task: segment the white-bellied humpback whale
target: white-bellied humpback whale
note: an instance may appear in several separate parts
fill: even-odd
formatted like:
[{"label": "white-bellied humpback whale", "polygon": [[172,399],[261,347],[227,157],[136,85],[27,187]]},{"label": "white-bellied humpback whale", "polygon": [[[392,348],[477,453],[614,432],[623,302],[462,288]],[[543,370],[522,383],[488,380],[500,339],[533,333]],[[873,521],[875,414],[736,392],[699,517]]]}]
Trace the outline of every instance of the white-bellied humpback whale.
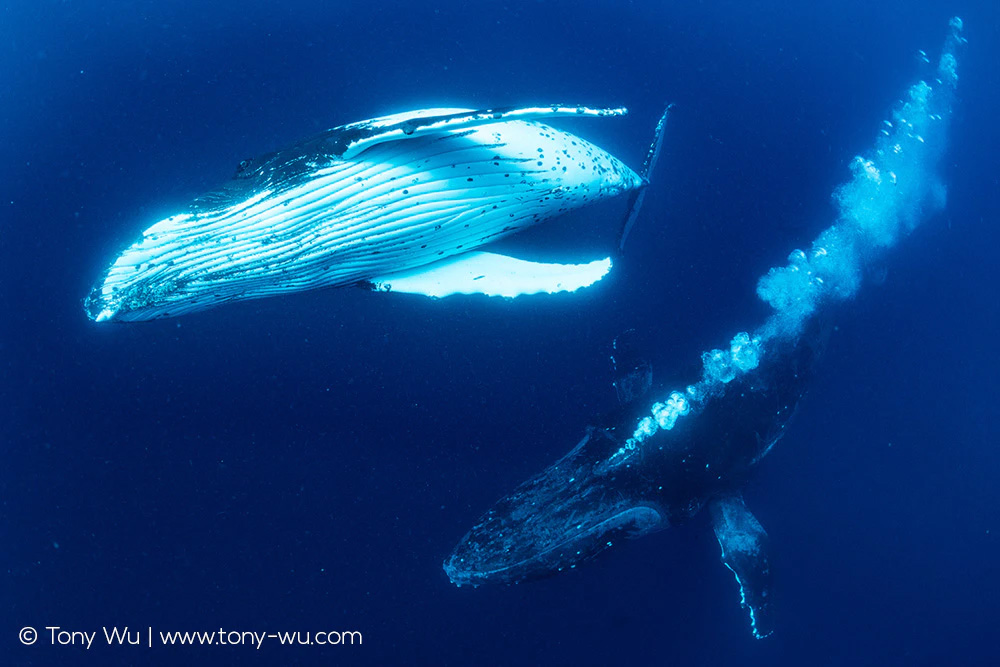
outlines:
[{"label": "white-bellied humpback whale", "polygon": [[926,215],[944,206],[944,187],[935,170],[944,151],[957,74],[956,50],[963,42],[961,20],[954,18],[932,85],[922,81],[912,86],[868,157],[855,157],[852,178],[835,191],[840,216],[816,238],[809,252],[792,251],[787,265],[771,269],[758,283],[757,294],[775,310],[759,328],[735,335],[727,347],[703,352],[700,378],[692,384],[654,388],[648,363],[625,364],[615,386],[622,405],[616,414],[596,421],[569,454],[516,488],[479,519],[444,563],[445,574],[456,584],[512,583],[574,568],[624,539],[639,537],[689,519],[705,507],[709,510],[723,563],[734,573],[755,637],[766,637],[774,628],[770,557],[767,532],[744,504],[741,491],[755,468],[785,433],[827,339],[831,306],[854,296],[866,272]]},{"label": "white-bellied humpback whale", "polygon": [[624,109],[553,106],[488,110],[430,109],[392,115],[338,127],[285,150],[241,163],[234,178],[220,190],[196,199],[187,211],[157,222],[119,256],[85,301],[86,310],[94,321],[135,321],[180,315],[226,303],[321,287],[366,284],[378,289],[442,296],[455,293],[481,293],[500,296],[576,290],[600,280],[611,267],[610,257],[583,264],[537,263],[479,250],[482,246],[567,211],[625,192],[634,192],[621,234],[622,242],[641,202],[640,194],[656,156],[663,127],[662,118],[642,176],[587,140],[540,122],[561,117],[611,117],[626,114]]}]

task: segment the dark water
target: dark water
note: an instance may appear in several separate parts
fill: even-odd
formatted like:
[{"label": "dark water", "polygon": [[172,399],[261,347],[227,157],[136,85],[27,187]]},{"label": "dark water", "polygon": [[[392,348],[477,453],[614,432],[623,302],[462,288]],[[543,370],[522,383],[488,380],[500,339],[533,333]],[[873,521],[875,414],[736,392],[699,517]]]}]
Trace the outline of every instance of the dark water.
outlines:
[{"label": "dark water", "polygon": [[[995,665],[1000,614],[1000,430],[996,405],[1000,316],[997,294],[1000,13],[994,1],[869,3],[729,2],[378,3],[26,2],[0,5],[0,370],[0,664],[129,663],[546,664]],[[664,101],[677,102],[659,172],[622,261],[608,280],[580,295],[507,301],[460,297],[440,301],[341,289],[252,302],[177,319],[130,326],[92,325],[81,300],[108,261],[143,228],[228,178],[239,159],[280,147],[333,125],[410,108],[548,103],[554,101],[631,107],[628,118],[565,125],[638,166]],[[756,278],[833,221],[830,195],[910,82],[929,73],[915,52],[935,55],[952,14],[965,18],[967,38],[950,150],[943,165],[949,204],[891,253],[882,286],[867,285],[842,315],[825,362],[790,432],[746,489],[747,502],[770,532],[778,575],[778,632],[764,642],[751,639],[732,576],[722,567],[707,518],[623,546],[573,573],[515,587],[458,589],[447,582],[440,563],[481,512],[512,487],[571,448],[590,417],[614,405],[607,359],[611,339],[627,327],[643,331],[654,368],[670,372],[761,319],[766,311],[752,293]],[[170,630],[362,631],[363,646],[106,647],[101,627]],[[622,208],[608,205],[560,223],[570,245],[607,247]],[[50,645],[48,626],[99,632],[92,648]],[[25,625],[42,630],[37,645],[23,647],[17,633]]]}]

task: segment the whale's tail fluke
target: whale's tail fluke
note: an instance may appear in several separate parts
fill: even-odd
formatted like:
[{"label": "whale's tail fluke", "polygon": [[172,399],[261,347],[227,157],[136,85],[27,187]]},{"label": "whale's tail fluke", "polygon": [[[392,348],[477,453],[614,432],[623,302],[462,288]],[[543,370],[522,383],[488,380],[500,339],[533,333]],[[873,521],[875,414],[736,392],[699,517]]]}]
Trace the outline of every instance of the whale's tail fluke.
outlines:
[{"label": "whale's tail fluke", "polygon": [[649,149],[640,174],[644,184],[631,194],[628,208],[618,237],[618,252],[622,251],[628,236],[637,218],[644,200],[644,196],[660,154],[668,118],[675,105],[669,104],[664,111],[659,120],[654,131],[654,137]]}]

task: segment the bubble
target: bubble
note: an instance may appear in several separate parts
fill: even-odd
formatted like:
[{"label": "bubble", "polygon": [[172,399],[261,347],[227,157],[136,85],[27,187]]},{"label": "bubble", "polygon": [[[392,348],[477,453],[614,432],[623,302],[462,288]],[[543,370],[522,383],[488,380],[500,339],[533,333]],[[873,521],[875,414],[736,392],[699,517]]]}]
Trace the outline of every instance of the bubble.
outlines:
[{"label": "bubble", "polygon": [[746,372],[757,367],[759,363],[761,348],[761,342],[759,338],[751,339],[750,335],[745,332],[741,332],[734,337],[731,344],[731,356],[733,365],[741,372]]},{"label": "bubble", "polygon": [[774,312],[755,333],[739,332],[731,341],[729,349],[714,349],[702,353],[702,378],[697,384],[687,386],[684,393],[673,391],[666,401],[654,403],[648,416],[642,418],[625,449],[633,450],[659,429],[674,429],[678,419],[698,409],[707,401],[725,391],[726,385],[742,374],[753,371],[766,359],[771,343],[796,337],[808,319],[828,302],[852,298],[860,287],[863,272],[918,224],[922,217],[943,207],[947,193],[935,170],[945,146],[946,123],[939,122],[950,116],[952,91],[957,80],[956,48],[966,41],[961,37],[962,21],[956,18],[951,21],[951,32],[938,65],[940,81],[949,84],[932,87],[922,80],[913,85],[893,116],[895,122],[883,121],[872,155],[855,157],[850,164],[852,178],[835,189],[833,198],[839,212],[834,223],[819,233],[808,253],[798,248],[788,256],[786,265],[771,268],[758,282],[757,294]]}]

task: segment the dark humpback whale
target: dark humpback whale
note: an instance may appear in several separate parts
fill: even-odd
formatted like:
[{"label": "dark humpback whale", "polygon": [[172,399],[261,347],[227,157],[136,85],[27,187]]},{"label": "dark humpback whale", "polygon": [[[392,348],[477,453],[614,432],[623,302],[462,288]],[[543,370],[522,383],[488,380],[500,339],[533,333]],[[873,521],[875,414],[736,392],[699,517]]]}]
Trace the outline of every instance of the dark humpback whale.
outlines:
[{"label": "dark humpback whale", "polygon": [[558,106],[480,110],[424,109],[340,126],[290,148],[239,164],[235,177],[223,189],[196,199],[188,210],[155,223],[116,259],[84,303],[93,321],[137,321],[179,315],[225,303],[322,287],[354,285],[439,297],[461,292],[504,296],[577,290],[601,279],[611,267],[610,256],[580,265],[532,262],[478,249],[488,244],[560,214],[626,192],[633,193],[620,235],[622,243],[634,219],[660,144],[666,113],[661,119],[642,175],[586,140],[541,122],[562,117],[605,118],[624,115],[627,110]]},{"label": "dark humpback whale", "polygon": [[825,343],[833,306],[853,296],[868,269],[927,214],[944,206],[944,188],[934,170],[945,148],[947,121],[957,80],[956,50],[963,42],[961,21],[955,18],[932,84],[917,82],[885,125],[870,156],[854,158],[853,177],[836,191],[839,218],[816,238],[809,251],[795,250],[785,266],[772,268],[758,283],[757,293],[774,311],[757,330],[737,334],[727,347],[702,353],[700,379],[685,387],[654,389],[648,364],[628,363],[615,386],[623,406],[613,417],[595,421],[568,454],[497,502],[461,540],[443,566],[455,584],[512,583],[570,569],[628,538],[636,538],[687,520],[704,508],[708,508],[725,565],[735,574],[755,638],[769,635],[774,627],[771,589],[771,562],[766,531],[742,501],[741,489],[760,462],[785,433]]},{"label": "dark humpback whale", "polygon": [[[823,331],[808,331],[799,337],[780,339],[759,366],[737,376],[692,415],[686,400],[672,429],[659,429],[629,456],[623,455],[636,424],[664,390],[649,383],[616,413],[589,426],[580,442],[568,454],[497,503],[463,539],[444,566],[448,575],[455,584],[512,583],[574,568],[625,538],[634,538],[684,522],[706,506],[710,509],[725,563],[743,584],[743,598],[754,617],[753,632],[762,635],[771,631],[768,599],[770,574],[764,529],[743,504],[740,492],[755,467],[782,436],[806,387],[826,337]],[[631,374],[622,377],[633,384],[645,382]]]}]

